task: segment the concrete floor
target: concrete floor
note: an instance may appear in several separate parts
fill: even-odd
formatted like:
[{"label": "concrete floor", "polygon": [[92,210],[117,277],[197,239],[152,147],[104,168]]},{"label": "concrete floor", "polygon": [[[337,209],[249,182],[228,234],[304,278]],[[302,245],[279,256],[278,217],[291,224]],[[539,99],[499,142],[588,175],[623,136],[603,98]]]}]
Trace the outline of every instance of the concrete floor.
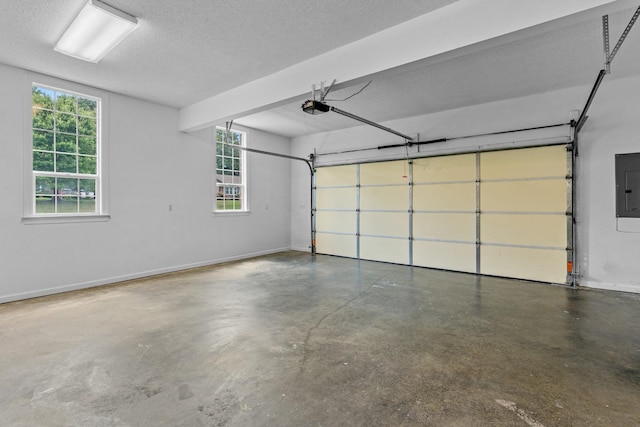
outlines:
[{"label": "concrete floor", "polygon": [[5,426],[543,426],[640,426],[640,295],[569,289],[547,285],[392,265],[291,252],[101,288],[0,305],[0,425]]}]

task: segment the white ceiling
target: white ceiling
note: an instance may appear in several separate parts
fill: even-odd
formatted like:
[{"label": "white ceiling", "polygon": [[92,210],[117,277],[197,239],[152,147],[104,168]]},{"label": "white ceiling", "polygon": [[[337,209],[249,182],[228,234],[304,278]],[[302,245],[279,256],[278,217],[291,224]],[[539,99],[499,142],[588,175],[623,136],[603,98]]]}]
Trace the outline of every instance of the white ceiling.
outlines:
[{"label": "white ceiling", "polygon": [[[373,80],[363,92],[344,102],[327,102],[329,104],[375,122],[385,121],[546,92],[570,87],[593,84],[599,71],[603,68],[602,21],[599,17],[444,61],[433,63],[417,63]],[[237,119],[236,123],[292,137],[350,127],[360,124],[350,119],[334,114],[311,116],[301,113],[301,103],[311,95],[307,95],[289,104]],[[638,23],[625,41],[612,66],[612,72],[606,79],[620,78],[640,74],[640,23]],[[636,9],[628,9],[609,15],[612,49]],[[342,99],[356,92],[367,83],[365,82],[331,93],[327,98]],[[577,109],[583,108],[589,94],[587,89],[583,98],[575,100]],[[395,129],[411,135],[413,129]],[[569,117],[569,111],[561,111],[560,115]]]},{"label": "white ceiling", "polygon": [[[111,5],[139,18],[141,27],[97,64],[87,63],[53,52],[54,44],[87,0],[0,0],[0,62],[178,108],[184,107],[227,91],[339,47],[453,3],[457,0],[323,0],[189,0],[105,0]],[[599,17],[577,22],[570,21],[553,29],[446,60],[418,62],[375,77],[369,87],[350,100],[333,105],[376,122],[592,83],[602,65],[602,31]],[[335,114],[312,117],[301,112],[302,97],[294,102],[244,117],[235,118],[237,123],[290,137],[351,126],[358,123]],[[611,78],[640,73],[640,28],[634,28],[614,63]],[[611,14],[610,23],[613,45],[633,14],[635,7]],[[331,93],[329,99],[341,99],[357,91],[368,79],[362,79]]]}]

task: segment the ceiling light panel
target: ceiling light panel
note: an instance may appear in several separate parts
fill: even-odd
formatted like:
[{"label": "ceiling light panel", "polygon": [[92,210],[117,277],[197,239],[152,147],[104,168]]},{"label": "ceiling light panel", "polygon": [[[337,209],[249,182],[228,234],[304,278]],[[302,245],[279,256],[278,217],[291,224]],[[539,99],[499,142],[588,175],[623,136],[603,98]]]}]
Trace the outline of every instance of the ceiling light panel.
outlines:
[{"label": "ceiling light panel", "polygon": [[75,58],[90,62],[97,63],[110,51],[138,27],[138,20],[134,17],[97,0],[89,0],[54,47],[56,51]]}]

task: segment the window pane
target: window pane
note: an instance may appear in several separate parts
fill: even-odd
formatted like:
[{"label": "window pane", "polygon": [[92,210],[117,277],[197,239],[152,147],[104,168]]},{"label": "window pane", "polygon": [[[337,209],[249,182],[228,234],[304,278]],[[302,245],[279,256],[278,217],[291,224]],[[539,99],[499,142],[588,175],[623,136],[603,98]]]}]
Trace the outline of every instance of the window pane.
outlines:
[{"label": "window pane", "polygon": [[56,152],[76,153],[76,136],[68,134],[56,133]]},{"label": "window pane", "polygon": [[72,114],[62,113],[56,112],[56,132],[62,132],[76,134],[76,116]]},{"label": "window pane", "polygon": [[36,188],[35,186],[36,195],[53,195],[55,190],[55,178],[49,177],[36,177]]},{"label": "window pane", "polygon": [[54,102],[53,103],[54,95],[54,91],[49,89],[33,86],[32,89],[32,104],[34,108],[41,108],[53,110]]},{"label": "window pane", "polygon": [[56,95],[56,110],[62,112],[67,112],[71,113],[76,114],[76,97],[70,94],[63,93],[57,92]]},{"label": "window pane", "polygon": [[97,174],[97,168],[96,157],[83,156],[79,156],[79,173],[86,174]]},{"label": "window pane", "polygon": [[96,181],[95,179],[80,179],[79,184],[80,194],[81,198],[95,197],[95,193]]},{"label": "window pane", "polygon": [[60,172],[77,173],[77,156],[75,155],[60,154],[56,154],[56,172]]},{"label": "window pane", "polygon": [[55,213],[78,213],[78,180],[71,178],[58,178],[57,183],[56,196],[54,196],[56,207]]},{"label": "window pane", "polygon": [[33,148],[36,149],[49,151],[53,151],[53,133],[48,131],[44,131],[34,130],[33,133]]},{"label": "window pane", "polygon": [[241,210],[242,208],[240,200],[228,200],[230,199],[226,200],[225,208],[228,210]]},{"label": "window pane", "polygon": [[51,213],[55,213],[55,206],[56,202],[55,197],[51,196],[45,197],[41,196],[37,196],[35,201],[36,203],[35,208],[35,212],[43,214]]},{"label": "window pane", "polygon": [[79,200],[77,196],[69,196],[67,195],[57,199],[57,213],[76,213],[79,211],[78,206],[78,200]]},{"label": "window pane", "polygon": [[46,177],[36,177],[36,185],[35,208],[36,213],[56,213],[56,206],[58,197],[54,194],[57,194],[56,183],[56,178]]},{"label": "window pane", "polygon": [[96,155],[96,140],[95,136],[91,137],[89,136],[78,136],[78,145],[79,153],[83,154]]},{"label": "window pane", "polygon": [[224,185],[226,186],[218,186],[217,189],[216,201],[217,199],[216,208],[218,210],[243,210],[242,201],[242,186]]},{"label": "window pane", "polygon": [[96,119],[87,117],[78,117],[78,134],[92,136],[96,135],[96,130],[97,128],[96,123]]},{"label": "window pane", "polygon": [[96,117],[97,111],[97,101],[95,100],[83,98],[78,98],[78,114],[83,116]]},{"label": "window pane", "polygon": [[33,154],[33,171],[41,171],[54,172],[54,153],[49,153],[34,151]]},{"label": "window pane", "polygon": [[79,182],[80,195],[79,204],[79,211],[83,213],[96,213],[96,204],[95,187],[96,181],[92,179],[80,179]]},{"label": "window pane", "polygon": [[230,157],[223,157],[223,169],[225,170],[225,174],[228,175],[230,175],[231,166],[232,160]]},{"label": "window pane", "polygon": [[95,196],[88,198],[83,198],[81,197],[79,201],[79,212],[84,213],[95,213],[96,209]]},{"label": "window pane", "polygon": [[60,195],[69,197],[78,195],[78,180],[74,178],[58,178],[57,183],[58,181],[58,190],[57,194]]},{"label": "window pane", "polygon": [[33,129],[53,130],[53,111],[44,110],[36,108],[33,108]]}]

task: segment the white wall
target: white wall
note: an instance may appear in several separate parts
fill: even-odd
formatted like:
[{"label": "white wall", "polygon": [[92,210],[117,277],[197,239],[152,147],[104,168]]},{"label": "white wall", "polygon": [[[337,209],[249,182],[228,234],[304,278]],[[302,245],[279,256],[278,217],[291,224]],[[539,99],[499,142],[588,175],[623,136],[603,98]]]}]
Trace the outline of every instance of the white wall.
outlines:
[{"label": "white wall", "polygon": [[[250,154],[248,158],[249,199],[250,213],[237,215],[212,214],[215,153],[213,143],[194,136],[178,132],[178,110],[116,94],[109,94],[109,202],[111,219],[107,222],[58,224],[24,224],[21,220],[23,213],[23,118],[20,106],[24,103],[24,85],[29,83],[26,71],[0,65],[0,137],[2,152],[0,159],[0,302],[8,301],[114,282],[122,280],[289,249],[290,245],[290,162],[282,159]],[[289,154],[290,139],[249,129],[240,129],[247,131],[248,146]]]},{"label": "white wall", "polygon": [[640,292],[640,219],[633,218],[618,222],[615,215],[615,154],[640,152],[640,108],[637,103],[640,98],[640,77],[604,81],[588,114],[590,117],[580,134],[578,165],[578,203],[579,221],[578,228],[579,236],[578,249],[582,278],[580,283],[584,286],[634,292]]},{"label": "white wall", "polygon": [[[640,96],[640,77],[614,80],[609,76],[604,82],[589,113],[590,118],[580,135],[580,154],[577,164],[577,212],[580,285],[584,286],[640,292],[640,233],[624,233],[616,230],[615,205],[614,159],[615,153],[640,152],[640,110],[636,104]],[[383,124],[404,133],[419,134],[421,140],[469,135],[569,122],[573,111],[583,108],[591,87],[583,86],[515,99],[392,121]],[[375,128],[364,126],[292,139],[292,155],[306,156],[315,149],[318,153],[399,143],[403,141]],[[293,165],[292,170],[292,244],[295,249],[307,249],[309,245],[308,231],[310,227],[309,210],[310,206],[307,173],[302,165]],[[421,154],[443,154],[449,151],[507,147],[517,145],[509,142],[524,138],[532,140],[524,143],[541,144],[555,132],[570,134],[565,128],[553,131],[536,131],[525,136],[521,134],[450,141],[421,147]],[[355,162],[403,156],[402,149],[368,151],[340,156],[324,156],[324,162],[349,160]],[[640,224],[634,227],[640,230]]]}]

